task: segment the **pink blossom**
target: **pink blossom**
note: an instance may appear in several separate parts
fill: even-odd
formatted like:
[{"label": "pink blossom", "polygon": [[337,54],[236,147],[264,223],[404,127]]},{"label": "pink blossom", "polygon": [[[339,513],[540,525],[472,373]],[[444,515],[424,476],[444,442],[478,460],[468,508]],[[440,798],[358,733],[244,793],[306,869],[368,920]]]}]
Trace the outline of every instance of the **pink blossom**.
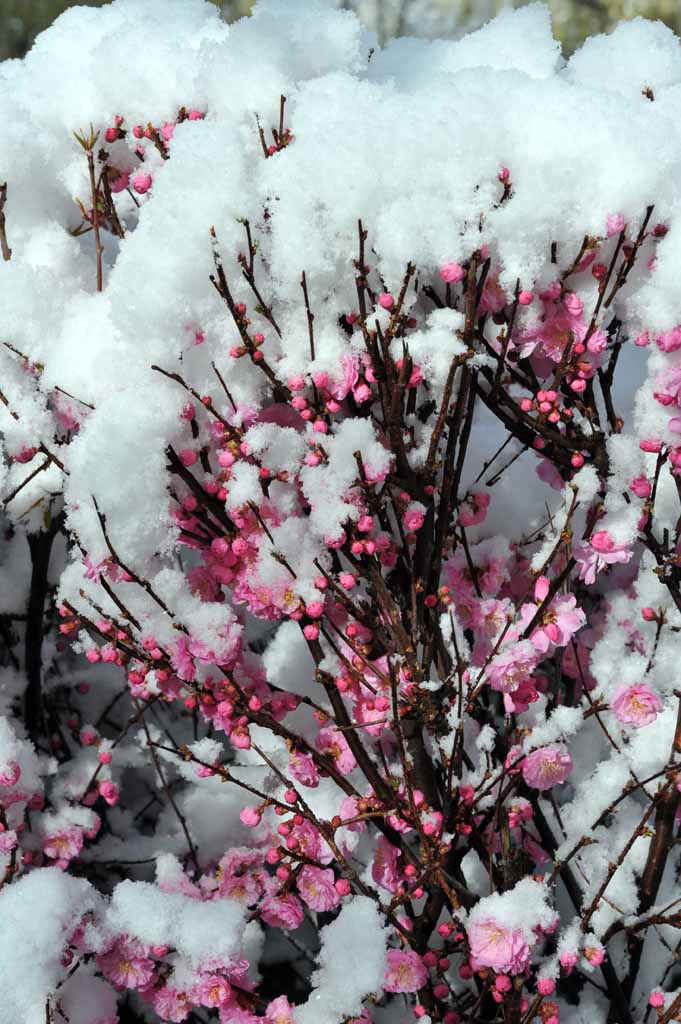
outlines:
[{"label": "pink blossom", "polygon": [[151,174],[140,172],[132,177],[131,181],[134,191],[140,194],[145,194],[151,188],[153,180]]},{"label": "pink blossom", "polygon": [[393,307],[394,303],[394,297],[389,293],[383,293],[379,294],[378,298],[378,302],[381,307],[387,310],[389,310]]},{"label": "pink blossom", "polygon": [[262,816],[262,812],[259,808],[245,807],[240,811],[240,820],[246,827],[253,828],[260,824]]},{"label": "pink blossom", "polygon": [[209,1007],[220,1007],[225,1005],[229,1001],[231,994],[231,990],[230,986],[226,980],[218,975],[211,975],[204,978],[197,987],[195,997],[201,1005]]},{"label": "pink blossom", "polygon": [[485,520],[490,502],[490,496],[487,492],[481,491],[474,491],[469,494],[467,494],[459,510],[458,519],[459,526],[468,527],[479,524]]},{"label": "pink blossom", "polygon": [[7,761],[0,770],[0,786],[10,787],[16,785],[20,778],[21,774],[21,768],[17,761]]},{"label": "pink blossom", "polygon": [[83,835],[81,830],[73,826],[55,832],[47,836],[43,843],[43,849],[46,855],[50,858],[66,863],[80,854],[83,846]]},{"label": "pink blossom", "polygon": [[289,769],[292,776],[302,784],[311,788],[316,788],[319,784],[319,772],[311,755],[292,750],[289,759]]},{"label": "pink blossom", "polygon": [[149,984],[154,976],[155,966],[154,961],[145,956],[142,948],[136,943],[121,941],[114,946],[109,952],[97,958],[98,965],[103,974],[118,987],[134,989],[143,988]]},{"label": "pink blossom", "polygon": [[119,796],[119,792],[118,788],[114,782],[110,780],[105,780],[100,782],[98,788],[100,794],[107,804],[113,806],[118,802]]},{"label": "pink blossom", "polygon": [[315,743],[317,750],[321,753],[330,755],[334,760],[339,771],[346,776],[356,768],[356,760],[350,749],[343,733],[333,727],[327,727],[319,731]]},{"label": "pink blossom", "polygon": [[178,989],[170,986],[164,986],[153,993],[153,1004],[156,1011],[163,1020],[179,1024],[188,1017],[193,1005],[186,994]]},{"label": "pink blossom", "polygon": [[631,559],[633,552],[627,543],[617,544],[607,530],[600,530],[593,534],[589,543],[581,543],[574,546],[573,553],[579,569],[579,578],[589,585],[595,583],[596,575],[608,565],[618,563],[625,564]]},{"label": "pink blossom", "polygon": [[492,689],[506,693],[511,693],[530,678],[538,662],[538,656],[534,646],[529,640],[521,640],[504,648],[490,660],[486,672],[487,679]]},{"label": "pink blossom", "polygon": [[293,1007],[286,997],[282,995],[271,1001],[267,1007],[264,1020],[266,1024],[294,1024]]},{"label": "pink blossom", "polygon": [[498,274],[493,275],[489,275],[485,283],[479,305],[479,311],[483,313],[495,314],[501,312],[507,304],[507,297],[505,292],[499,282]]},{"label": "pink blossom", "polygon": [[445,282],[455,284],[460,282],[465,278],[466,273],[463,267],[458,262],[450,262],[440,267],[440,276]]},{"label": "pink blossom", "polygon": [[[582,609],[578,607],[575,596],[571,595],[561,595],[553,600],[538,622],[530,637],[532,644],[539,653],[547,654],[556,647],[565,647],[586,621],[586,617]],[[521,609],[521,621],[524,627],[530,624],[540,606],[533,603],[525,603]]]},{"label": "pink blossom", "polygon": [[330,869],[323,870],[306,864],[301,871],[297,879],[297,888],[303,900],[314,911],[330,911],[339,904],[339,896],[334,886],[334,872]]},{"label": "pink blossom", "polygon": [[110,181],[110,188],[112,193],[117,194],[125,190],[130,185],[130,173],[126,171],[121,173]]},{"label": "pink blossom", "polygon": [[16,830],[8,830],[0,833],[0,853],[7,854],[17,847],[18,843],[18,838]]},{"label": "pink blossom", "polygon": [[422,528],[425,518],[426,511],[425,506],[418,502],[411,502],[406,509],[403,520],[404,527],[407,532],[415,532]]},{"label": "pink blossom", "polygon": [[620,233],[625,229],[626,225],[623,215],[620,213],[612,214],[608,216],[606,224],[606,232],[608,238]]},{"label": "pink blossom", "polygon": [[396,892],[400,879],[397,863],[400,854],[399,850],[384,837],[380,836],[377,842],[371,872],[374,882],[391,892]]},{"label": "pink blossom", "polygon": [[186,636],[182,635],[176,640],[171,653],[171,663],[179,678],[184,681],[193,681],[196,677],[196,669],[193,658],[190,652],[189,642]]},{"label": "pink blossom", "polygon": [[681,348],[681,325],[678,325],[668,331],[655,335],[655,340],[658,347],[661,351],[668,353],[673,352]]},{"label": "pink blossom", "polygon": [[490,917],[479,921],[475,921],[469,925],[467,932],[471,956],[471,964],[476,971],[481,967],[489,967],[500,973],[509,974],[518,974],[523,972],[529,964],[530,952],[523,931],[517,928],[510,928]]},{"label": "pink blossom", "polygon": [[420,956],[412,950],[397,950],[393,949],[388,951],[387,958],[387,965],[383,985],[385,991],[392,993],[410,993],[415,992],[426,984],[428,977],[428,972]]},{"label": "pink blossom", "polygon": [[679,406],[681,397],[681,366],[675,366],[666,369],[659,373],[655,381],[653,396],[657,402],[664,406],[676,405]]},{"label": "pink blossom", "polygon": [[572,771],[572,759],[566,748],[560,745],[550,745],[537,749],[525,757],[522,764],[522,773],[526,784],[533,788],[543,791],[551,789],[554,785],[563,783]]},{"label": "pink blossom", "polygon": [[611,703],[611,707],[618,721],[623,724],[638,728],[652,723],[663,708],[663,703],[659,696],[645,683],[630,685],[624,684],[618,688]]},{"label": "pink blossom", "polygon": [[539,297],[542,304],[542,314],[534,324],[525,329],[521,336],[521,355],[528,356],[538,349],[541,353],[555,362],[560,362],[566,347],[585,342],[591,352],[597,352],[603,349],[607,341],[603,333],[597,330],[592,332],[586,342],[589,326],[583,316],[583,303],[575,293],[567,292],[561,297],[560,286],[556,292],[552,289],[542,292]]},{"label": "pink blossom", "polygon": [[267,924],[285,929],[294,930],[301,924],[304,918],[304,914],[301,902],[291,893],[285,892],[278,895],[268,895],[260,905],[260,918]]}]

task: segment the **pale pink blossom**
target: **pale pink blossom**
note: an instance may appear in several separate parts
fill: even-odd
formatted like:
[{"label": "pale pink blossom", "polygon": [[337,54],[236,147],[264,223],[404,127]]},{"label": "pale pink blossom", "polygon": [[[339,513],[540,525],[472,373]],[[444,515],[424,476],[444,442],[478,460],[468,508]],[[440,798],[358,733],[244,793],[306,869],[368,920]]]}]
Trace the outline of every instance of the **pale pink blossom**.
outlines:
[{"label": "pale pink blossom", "polygon": [[[571,594],[556,596],[542,615],[530,636],[530,640],[537,651],[545,656],[556,647],[565,647],[575,634],[582,628],[586,621],[585,613],[578,607],[575,596]],[[522,606],[520,616],[523,627],[527,626],[533,619],[539,608],[538,604],[528,602]]]},{"label": "pale pink blossom", "polygon": [[105,977],[119,987],[124,988],[136,989],[143,988],[148,985],[154,976],[155,966],[154,961],[144,955],[143,949],[136,943],[120,941],[110,951],[96,958],[98,965]]},{"label": "pale pink blossom", "polygon": [[193,1006],[187,994],[171,986],[164,986],[153,993],[153,1007],[162,1019],[173,1024],[179,1024],[187,1018]]},{"label": "pale pink blossom", "polygon": [[486,670],[486,677],[492,689],[505,693],[510,693],[514,691],[531,677],[538,662],[538,655],[533,644],[528,640],[523,640],[510,644],[490,660]]},{"label": "pale pink blossom", "polygon": [[268,895],[260,905],[260,918],[267,924],[285,929],[294,930],[301,924],[304,918],[303,908],[299,900],[292,894],[287,891],[278,895]]},{"label": "pale pink blossom", "polygon": [[426,511],[425,506],[418,502],[411,502],[407,507],[403,519],[403,523],[404,527],[407,532],[414,532],[420,530],[425,520]]},{"label": "pale pink blossom", "polygon": [[319,785],[319,773],[316,765],[311,755],[303,753],[299,751],[292,750],[289,759],[289,769],[292,777],[307,787],[314,788]]},{"label": "pale pink blossom", "polygon": [[415,992],[426,984],[428,977],[428,972],[420,956],[412,950],[397,950],[393,949],[388,951],[386,968],[383,985],[385,991],[392,993],[410,993]]},{"label": "pale pink blossom", "polygon": [[440,267],[440,277],[446,282],[455,284],[460,282],[465,278],[466,273],[463,267],[458,262],[449,262]]},{"label": "pale pink blossom", "polygon": [[83,846],[83,834],[81,830],[73,826],[55,832],[47,836],[43,843],[43,849],[47,857],[66,863],[80,854]]},{"label": "pale pink blossom", "polygon": [[614,695],[611,706],[616,718],[623,724],[638,728],[652,723],[663,708],[663,702],[657,694],[645,683],[630,685],[623,685],[618,688]]},{"label": "pale pink blossom", "polygon": [[230,986],[226,980],[218,975],[210,975],[202,979],[196,990],[195,998],[201,1005],[214,1008],[226,1005],[230,998],[231,994],[231,990]]},{"label": "pale pink blossom", "polygon": [[284,995],[282,995],[273,1000],[268,1004],[264,1018],[265,1024],[294,1024],[293,1010],[293,1006]]},{"label": "pale pink blossom", "polygon": [[319,752],[331,756],[335,762],[338,769],[344,775],[351,773],[356,768],[356,760],[342,732],[333,727],[327,727],[320,730],[317,736],[315,744]]},{"label": "pale pink blossom", "polygon": [[328,911],[334,909],[339,904],[339,896],[334,886],[334,870],[317,868],[309,865],[305,865],[298,876],[297,881],[297,888],[303,900],[314,911]]},{"label": "pale pink blossom", "polygon": [[579,578],[589,585],[595,582],[597,574],[609,565],[618,563],[623,564],[629,562],[633,554],[631,547],[625,543],[618,544],[611,536],[606,529],[594,532],[589,543],[581,543],[574,546],[573,553],[579,569]]},{"label": "pale pink blossom", "polygon": [[529,965],[530,951],[523,932],[517,928],[510,928],[490,917],[470,924],[467,930],[472,966],[476,970],[482,967],[490,967],[499,973],[510,974],[521,974]]},{"label": "pale pink blossom", "polygon": [[490,502],[490,496],[487,492],[481,491],[474,491],[467,495],[459,510],[458,519],[459,526],[468,527],[479,524],[485,520]]},{"label": "pale pink blossom", "polygon": [[16,785],[20,778],[21,774],[21,768],[17,761],[7,761],[0,771],[0,786],[10,787]]},{"label": "pale pink blossom", "polygon": [[132,188],[139,194],[145,194],[151,188],[153,180],[151,174],[140,172],[133,176],[131,180]]},{"label": "pale pink blossom", "polygon": [[555,744],[539,748],[525,757],[522,764],[522,773],[526,784],[535,789],[542,791],[550,790],[554,785],[563,783],[570,774],[573,766],[571,756],[564,746]]},{"label": "pale pink blossom", "polygon": [[374,882],[391,892],[395,892],[399,886],[400,876],[397,862],[401,855],[399,850],[384,837],[380,836],[376,844],[371,873]]}]

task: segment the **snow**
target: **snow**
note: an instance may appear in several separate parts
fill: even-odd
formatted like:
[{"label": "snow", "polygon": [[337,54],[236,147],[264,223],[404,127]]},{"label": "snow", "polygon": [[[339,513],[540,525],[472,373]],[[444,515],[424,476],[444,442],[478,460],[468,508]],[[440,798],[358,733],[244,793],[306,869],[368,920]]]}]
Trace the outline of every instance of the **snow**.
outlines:
[{"label": "snow", "polygon": [[66,973],[61,963],[61,953],[84,914],[98,906],[99,897],[86,879],[71,877],[55,867],[37,870],[0,891],[0,912],[3,924],[0,934],[0,983],[3,995],[0,1005],[0,1024],[15,1024],[19,1020],[26,1024],[44,1024],[46,1000],[53,996]]},{"label": "snow", "polygon": [[314,991],[306,1003],[295,1011],[295,1024],[335,1024],[340,1019],[359,1015],[367,996],[382,989],[383,976],[387,962],[383,923],[375,903],[367,897],[356,896],[345,905],[335,920],[321,930],[322,947],[318,957],[320,966],[313,977]]}]

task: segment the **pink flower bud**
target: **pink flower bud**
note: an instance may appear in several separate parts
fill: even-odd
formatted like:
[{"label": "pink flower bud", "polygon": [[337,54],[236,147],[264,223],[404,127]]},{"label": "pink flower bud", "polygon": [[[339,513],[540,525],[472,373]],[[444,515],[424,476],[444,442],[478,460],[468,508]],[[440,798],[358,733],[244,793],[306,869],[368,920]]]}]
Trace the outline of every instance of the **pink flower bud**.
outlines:
[{"label": "pink flower bud", "polygon": [[100,794],[109,806],[113,806],[119,801],[119,791],[117,786],[111,780],[106,780],[99,783],[98,788]]},{"label": "pink flower bud", "polygon": [[246,827],[253,828],[257,827],[261,821],[262,813],[261,808],[245,807],[240,811],[240,820]]},{"label": "pink flower bud", "polygon": [[378,297],[378,302],[381,307],[389,311],[394,305],[394,297],[389,293],[383,292]]},{"label": "pink flower bud", "polygon": [[443,280],[448,283],[458,283],[462,281],[466,275],[464,268],[458,262],[450,262],[440,267],[440,275]]},{"label": "pink flower bud", "polygon": [[133,176],[132,181],[132,188],[139,194],[145,194],[151,187],[153,178],[150,174],[141,172]]},{"label": "pink flower bud", "polygon": [[526,306],[531,304],[534,298],[533,292],[529,290],[524,290],[519,293],[518,300],[519,304]]},{"label": "pink flower bud", "polygon": [[16,785],[21,775],[21,768],[17,761],[9,761],[0,772],[0,786],[6,786],[8,787]]}]

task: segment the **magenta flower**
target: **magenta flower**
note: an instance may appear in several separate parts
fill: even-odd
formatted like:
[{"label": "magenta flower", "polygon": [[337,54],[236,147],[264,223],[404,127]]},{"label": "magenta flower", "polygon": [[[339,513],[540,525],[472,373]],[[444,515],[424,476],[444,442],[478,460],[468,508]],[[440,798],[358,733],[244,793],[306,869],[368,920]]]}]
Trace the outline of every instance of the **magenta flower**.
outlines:
[{"label": "magenta flower", "polygon": [[653,722],[663,707],[663,703],[659,696],[646,683],[620,686],[616,692],[611,703],[612,710],[620,723],[637,728],[647,725]]},{"label": "magenta flower", "polygon": [[410,993],[418,991],[428,981],[428,972],[419,955],[412,950],[389,950],[387,956],[388,961],[383,983],[384,991],[392,993]]},{"label": "magenta flower", "polygon": [[317,868],[306,864],[301,871],[297,879],[298,890],[303,900],[314,911],[329,911],[339,904],[339,896],[334,886],[334,870]]},{"label": "magenta flower", "polygon": [[106,978],[118,987],[134,989],[144,988],[150,983],[154,975],[155,966],[154,961],[144,955],[142,947],[135,943],[120,941],[111,950],[97,959],[98,966]]},{"label": "magenta flower", "polygon": [[555,744],[539,748],[528,755],[522,762],[522,774],[527,785],[541,791],[550,790],[554,785],[563,783],[572,771],[573,764],[571,757],[565,746]]},{"label": "magenta flower", "polygon": [[579,568],[579,578],[589,585],[595,583],[596,575],[608,565],[618,563],[626,564],[631,558],[634,551],[626,544],[617,544],[607,530],[600,530],[593,534],[589,543],[583,543],[575,545],[573,552],[577,564]]},{"label": "magenta flower", "polygon": [[487,679],[492,689],[505,693],[513,692],[530,678],[538,662],[538,656],[534,646],[529,640],[524,640],[510,644],[494,657],[490,661],[486,671]]},{"label": "magenta flower", "polygon": [[192,1003],[184,992],[170,986],[166,986],[154,992],[153,1001],[155,1010],[163,1020],[177,1024],[185,1020],[192,1008]]},{"label": "magenta flower", "polygon": [[66,865],[72,859],[80,854],[83,846],[83,835],[81,830],[75,827],[70,827],[58,831],[46,837],[43,843],[43,849],[46,856]]},{"label": "magenta flower", "polygon": [[[571,639],[586,622],[586,617],[582,609],[578,607],[575,596],[571,594],[555,598],[530,636],[530,640],[537,651],[543,655],[550,653],[554,647],[562,647],[567,645]],[[525,627],[532,621],[538,609],[539,605],[530,602],[523,605],[521,609],[521,622]]]},{"label": "magenta flower", "polygon": [[226,980],[218,975],[209,975],[203,979],[197,987],[195,998],[201,1005],[214,1008],[226,1005],[230,998],[231,994],[231,990],[230,986]]},{"label": "magenta flower", "polygon": [[285,929],[294,930],[301,924],[304,918],[304,913],[301,903],[293,894],[285,892],[278,895],[267,896],[263,901],[260,907],[260,917],[266,924]]},{"label": "magenta flower", "polygon": [[293,1011],[293,1007],[285,996],[282,995],[270,1002],[267,1007],[264,1020],[266,1024],[294,1024]]},{"label": "magenta flower", "polygon": [[356,768],[356,761],[342,732],[332,727],[321,729],[316,739],[316,748],[321,753],[330,755],[334,760],[339,771],[344,775],[351,773]]},{"label": "magenta flower", "polygon": [[521,974],[529,965],[530,953],[523,931],[517,928],[508,928],[491,917],[470,924],[467,931],[471,957],[471,966],[476,970],[482,967],[490,967],[500,974]]}]

